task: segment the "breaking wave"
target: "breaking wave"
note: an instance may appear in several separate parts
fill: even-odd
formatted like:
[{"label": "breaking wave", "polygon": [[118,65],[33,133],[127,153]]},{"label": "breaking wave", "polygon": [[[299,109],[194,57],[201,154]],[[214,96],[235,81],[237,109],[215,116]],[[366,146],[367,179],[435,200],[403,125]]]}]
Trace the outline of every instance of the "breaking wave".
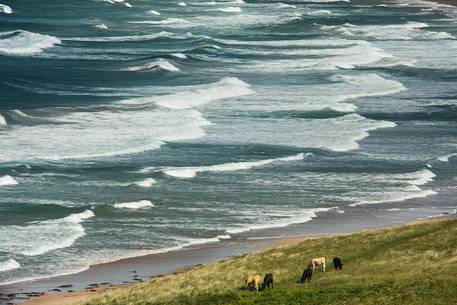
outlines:
[{"label": "breaking wave", "polygon": [[15,179],[8,175],[4,175],[6,176],[0,177],[0,186],[4,186],[17,185],[18,183]]},{"label": "breaking wave", "polygon": [[320,28],[324,31],[329,31],[349,36],[362,37],[374,39],[387,40],[425,40],[448,39],[455,38],[451,34],[444,32],[438,32],[423,30],[428,27],[428,24],[419,22],[409,22],[404,24],[382,25],[371,25],[359,26],[348,23],[342,25],[332,26],[323,26]]},{"label": "breaking wave", "polygon": [[43,52],[44,49],[50,48],[56,45],[61,43],[61,40],[53,36],[40,34],[22,30],[16,30],[18,31],[6,32],[0,32],[0,54],[3,54],[15,56],[23,56],[32,55]]},{"label": "breaking wave", "polygon": [[156,181],[152,178],[146,178],[146,179],[136,182],[135,184],[141,187],[147,188],[152,187],[155,183],[156,185]]},{"label": "breaking wave", "polygon": [[22,266],[16,261],[17,260],[11,259],[6,260],[8,261],[0,262],[0,272],[2,272],[18,269]]},{"label": "breaking wave", "polygon": [[305,209],[300,211],[296,211],[282,212],[278,211],[275,216],[261,224],[255,224],[244,226],[240,226],[227,229],[226,232],[229,234],[236,234],[251,231],[265,229],[277,228],[284,227],[294,224],[309,222],[310,221],[317,216],[318,213],[326,212],[338,208],[334,207],[328,208],[317,208]]},{"label": "breaking wave", "polygon": [[205,85],[182,87],[182,92],[147,98],[132,99],[119,102],[119,104],[130,105],[140,105],[155,104],[168,109],[187,109],[202,106],[211,102],[223,99],[241,96],[255,93],[250,87],[250,85],[235,77],[227,77],[222,79],[218,82]]},{"label": "breaking wave", "polygon": [[12,8],[9,6],[4,4],[0,4],[0,13],[8,14],[12,14],[13,12]]},{"label": "breaking wave", "polygon": [[141,209],[153,207],[154,205],[151,201],[147,200],[140,200],[142,201],[133,202],[117,203],[113,205],[115,208],[120,209]]},{"label": "breaking wave", "polygon": [[[230,172],[235,171],[246,170],[257,167],[265,166],[273,163],[282,162],[290,162],[304,160],[305,154],[301,153],[296,155],[285,157],[269,159],[259,161],[241,162],[236,162],[214,165],[207,166],[189,167],[173,167],[161,169],[160,170],[167,175],[178,178],[191,178],[195,177],[198,173],[207,172]],[[148,172],[155,169],[153,168],[146,168],[141,171],[144,172]]]},{"label": "breaking wave", "polygon": [[82,237],[86,234],[82,222],[95,216],[91,209],[84,212],[73,214],[63,218],[32,222],[21,225],[1,226],[0,235],[2,239],[0,246],[0,251],[19,254],[27,256],[34,256],[43,254],[50,251],[70,247],[78,239]]},{"label": "breaking wave", "polygon": [[393,202],[399,202],[416,198],[425,198],[425,197],[437,194],[437,192],[432,190],[424,190],[419,187],[432,181],[436,175],[428,169],[402,174],[393,174],[377,175],[376,179],[388,183],[393,183],[408,184],[408,186],[404,186],[399,188],[395,188],[378,194],[374,193],[372,196],[380,199],[357,202],[350,205],[351,206],[355,206],[373,204],[377,204]]},{"label": "breaking wave", "polygon": [[141,65],[135,66],[130,67],[122,70],[122,71],[137,72],[142,72],[154,70],[158,70],[172,72],[178,72],[181,70],[175,66],[168,61],[164,59],[159,59],[159,60],[151,62],[146,63]]}]

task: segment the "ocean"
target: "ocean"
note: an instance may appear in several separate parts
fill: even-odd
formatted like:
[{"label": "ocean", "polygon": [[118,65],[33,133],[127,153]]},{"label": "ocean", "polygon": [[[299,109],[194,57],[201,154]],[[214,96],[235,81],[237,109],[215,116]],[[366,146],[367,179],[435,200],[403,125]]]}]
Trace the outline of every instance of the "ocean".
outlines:
[{"label": "ocean", "polygon": [[92,264],[234,238],[251,234],[270,234],[324,217],[345,221],[345,215],[354,211],[375,218],[377,211],[404,212],[410,209],[455,210],[457,169],[457,7],[426,1],[311,0],[307,1],[203,0],[174,1],[118,0],[1,0],[0,11],[0,284],[78,272]]}]

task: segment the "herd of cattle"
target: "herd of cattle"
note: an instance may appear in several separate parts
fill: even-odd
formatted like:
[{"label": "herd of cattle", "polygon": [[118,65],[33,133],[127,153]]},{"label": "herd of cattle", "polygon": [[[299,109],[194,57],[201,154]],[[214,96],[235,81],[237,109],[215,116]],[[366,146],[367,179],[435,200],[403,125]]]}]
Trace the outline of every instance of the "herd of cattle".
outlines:
[{"label": "herd of cattle", "polygon": [[[266,289],[273,288],[274,284],[273,273],[269,273],[265,275],[264,280],[262,286],[260,285],[261,281],[260,275],[249,274],[244,282],[244,288],[246,289],[259,291],[259,289]],[[310,260],[307,267],[304,271],[300,280],[301,283],[310,282],[314,271],[318,266],[322,266],[324,272],[326,269],[326,257],[318,257]],[[342,270],[343,265],[342,260],[338,257],[333,257],[333,263],[335,270]]]}]

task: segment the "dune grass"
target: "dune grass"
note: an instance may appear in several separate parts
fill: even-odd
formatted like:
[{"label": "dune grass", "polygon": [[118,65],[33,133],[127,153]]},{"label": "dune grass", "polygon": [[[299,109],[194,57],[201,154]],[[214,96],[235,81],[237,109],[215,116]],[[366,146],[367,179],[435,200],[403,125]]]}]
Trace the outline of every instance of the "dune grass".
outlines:
[{"label": "dune grass", "polygon": [[[278,247],[261,253],[243,255],[224,260],[183,273],[154,279],[148,282],[128,288],[120,289],[84,303],[88,305],[144,305],[148,304],[179,305],[207,305],[211,304],[224,305],[241,304],[283,305],[308,304],[312,305],[341,304],[385,305],[389,304],[412,305],[457,304],[457,219],[431,221],[389,229],[357,233],[351,235],[311,239],[295,245]],[[329,261],[335,256],[341,257],[344,264],[343,271],[335,271],[330,262],[327,272],[316,270],[311,284],[300,284],[298,281],[309,259],[318,256],[326,256]],[[242,283],[247,273],[256,273],[262,276],[269,272],[274,273],[275,289],[259,292],[241,290]]]}]

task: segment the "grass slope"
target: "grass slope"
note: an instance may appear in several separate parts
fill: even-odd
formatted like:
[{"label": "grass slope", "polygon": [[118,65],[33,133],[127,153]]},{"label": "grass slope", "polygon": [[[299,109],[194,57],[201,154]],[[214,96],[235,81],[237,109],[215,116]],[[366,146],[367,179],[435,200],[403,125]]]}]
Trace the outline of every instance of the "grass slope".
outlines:
[{"label": "grass slope", "polygon": [[[412,305],[457,304],[457,220],[448,220],[432,221],[390,229],[357,233],[352,235],[311,239],[296,245],[275,248],[261,253],[243,255],[224,260],[183,273],[154,279],[146,283],[118,290],[85,303],[87,305],[139,305],[154,304],[193,305],[212,304],[223,305],[242,304],[283,305],[308,304],[312,305],[345,304],[383,305],[387,304]],[[331,264],[327,272],[315,271],[312,284],[299,284],[298,281],[310,257],[325,256],[329,260],[336,255],[340,256],[344,264],[343,271],[334,271]],[[258,292],[239,290],[247,273],[257,273],[263,275],[269,272],[274,274],[276,285],[274,290]]]}]

